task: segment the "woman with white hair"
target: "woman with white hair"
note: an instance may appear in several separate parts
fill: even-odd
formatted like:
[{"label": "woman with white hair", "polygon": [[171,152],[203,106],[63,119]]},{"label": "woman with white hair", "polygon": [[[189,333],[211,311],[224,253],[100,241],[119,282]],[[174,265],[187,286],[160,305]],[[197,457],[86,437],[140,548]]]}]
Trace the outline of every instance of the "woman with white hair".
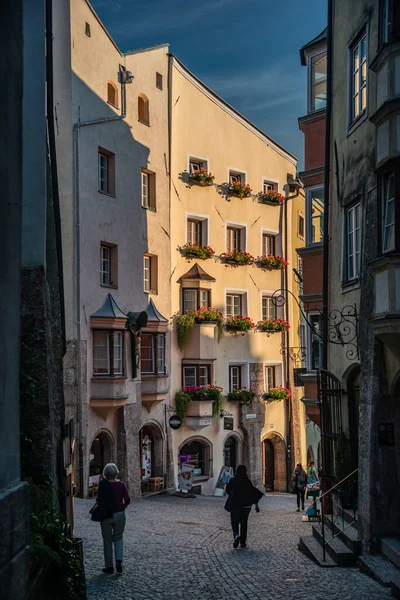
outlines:
[{"label": "woman with white hair", "polygon": [[125,509],[129,505],[131,500],[126,485],[121,481],[117,480],[119,473],[117,466],[113,463],[109,463],[104,467],[103,474],[103,478],[99,484],[98,495],[96,501],[99,508],[105,518],[101,518],[101,528],[103,540],[105,567],[102,572],[109,574],[114,573],[113,562],[113,543],[114,547],[117,574],[122,572],[123,544],[123,534],[126,522]]}]

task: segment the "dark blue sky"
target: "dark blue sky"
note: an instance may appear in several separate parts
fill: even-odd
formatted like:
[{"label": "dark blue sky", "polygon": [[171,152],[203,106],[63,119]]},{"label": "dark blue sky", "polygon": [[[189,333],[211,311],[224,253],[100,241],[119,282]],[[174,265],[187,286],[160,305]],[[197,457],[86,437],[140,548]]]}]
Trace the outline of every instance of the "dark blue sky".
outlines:
[{"label": "dark blue sky", "polygon": [[125,51],[166,42],[170,43],[170,50],[197,76],[240,112],[274,139],[299,158],[299,169],[303,169],[303,135],[298,129],[297,118],[306,113],[306,68],[300,65],[299,48],[320,33],[326,25],[326,0],[204,0],[195,3],[185,0],[91,0],[94,8],[121,50]]}]

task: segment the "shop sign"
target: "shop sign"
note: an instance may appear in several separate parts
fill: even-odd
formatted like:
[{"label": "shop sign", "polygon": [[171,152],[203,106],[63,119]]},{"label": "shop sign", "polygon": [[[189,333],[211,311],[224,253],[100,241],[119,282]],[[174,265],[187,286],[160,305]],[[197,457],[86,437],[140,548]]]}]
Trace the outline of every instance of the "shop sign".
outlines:
[{"label": "shop sign", "polygon": [[169,424],[172,429],[176,430],[180,428],[182,424],[182,422],[181,418],[177,415],[172,415],[169,420]]},{"label": "shop sign", "polygon": [[234,426],[234,422],[233,417],[224,417],[224,430],[233,430]]},{"label": "shop sign", "polygon": [[223,466],[220,471],[215,488],[214,492],[214,496],[223,496],[225,492],[225,486],[233,476],[233,467]]},{"label": "shop sign", "polygon": [[189,464],[183,463],[181,467],[179,482],[179,486],[180,490],[184,490],[191,491],[193,483],[194,466]]},{"label": "shop sign", "polygon": [[257,417],[257,415],[255,414],[247,414],[246,417],[246,419],[256,419]]},{"label": "shop sign", "polygon": [[378,442],[379,446],[395,446],[394,433],[394,423],[378,423]]}]

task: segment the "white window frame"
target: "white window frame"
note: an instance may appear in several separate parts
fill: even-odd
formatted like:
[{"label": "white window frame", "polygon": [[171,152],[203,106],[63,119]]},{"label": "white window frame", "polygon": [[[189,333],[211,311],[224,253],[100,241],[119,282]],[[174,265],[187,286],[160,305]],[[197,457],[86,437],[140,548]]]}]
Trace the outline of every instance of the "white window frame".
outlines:
[{"label": "white window frame", "polygon": [[239,367],[240,369],[241,388],[251,389],[250,388],[249,361],[244,359],[236,359],[227,361],[226,366],[226,374],[227,390],[223,393],[228,394],[231,390],[231,386],[230,375],[231,367]]},{"label": "white window frame", "polygon": [[242,369],[242,365],[229,365],[229,391],[233,391],[236,390],[241,389],[242,385],[242,375],[241,373]]},{"label": "white window frame", "polygon": [[[205,385],[212,385],[212,366],[210,363],[200,364],[193,360],[193,363],[187,364],[182,365],[182,381],[183,387],[188,387],[185,378],[186,378],[185,371],[188,369],[195,369],[194,386]],[[204,375],[201,375],[201,370],[204,369],[206,374],[206,381],[202,381],[202,377],[204,380]]]},{"label": "white window frame", "polygon": [[[98,154],[98,187],[99,191],[104,193],[108,193],[109,188],[108,175],[108,159],[109,157],[105,154],[99,151]],[[102,164],[102,159],[104,159],[104,164]]]},{"label": "white window frame", "polygon": [[[108,246],[101,244],[100,247],[100,283],[103,285],[111,285],[111,251],[112,249]],[[104,269],[104,264],[108,264],[108,270]],[[108,257],[104,257],[104,251],[107,251]],[[107,278],[108,275],[108,281]]]},{"label": "white window frame", "polygon": [[229,228],[233,228],[239,230],[240,230],[240,250],[247,253],[247,224],[231,222],[225,221],[225,252],[228,252],[227,236]]},{"label": "white window frame", "polygon": [[260,252],[262,256],[263,254],[263,241],[264,235],[267,235],[275,238],[275,252],[277,256],[281,251],[281,245],[279,235],[279,230],[277,229],[268,229],[262,228],[260,232]]},{"label": "white window frame", "polygon": [[[313,60],[325,54],[327,58],[327,50],[322,50],[324,51],[319,52],[308,57],[308,112],[310,113],[315,112],[321,110],[326,107],[326,102],[324,107],[315,108],[315,103],[313,100],[313,93],[315,85],[313,79]],[[326,81],[327,84],[327,78]]]},{"label": "white window frame", "polygon": [[231,167],[228,167],[227,172],[227,181],[229,185],[232,183],[231,179],[231,175],[240,175],[241,182],[242,186],[247,184],[247,171],[244,171],[244,170]]},{"label": "white window frame", "polygon": [[[349,48],[349,69],[350,73],[349,92],[349,113],[350,117],[349,121],[349,125],[360,118],[367,111],[368,103],[368,54],[369,50],[368,45],[368,28],[364,26],[355,40]],[[358,47],[360,54],[360,61],[357,69],[355,68],[354,61],[355,52]],[[362,43],[365,39],[366,48],[365,61],[361,60],[361,51]],[[366,73],[364,84],[362,78],[362,70],[364,63]],[[365,88],[365,107],[363,104],[363,91]],[[355,109],[355,99],[358,95],[357,106],[357,112]],[[358,88],[357,94],[355,91],[355,81]]]},{"label": "white window frame", "polygon": [[[316,370],[312,364],[312,336],[313,332],[311,327],[307,324],[311,322],[311,317],[315,316],[319,317],[321,326],[322,328],[322,315],[317,312],[311,311],[307,313],[307,319],[308,323],[306,324],[306,337],[307,351],[306,349],[307,357],[307,370],[311,372],[315,372]],[[321,361],[322,353],[322,340],[323,339],[319,338],[319,356]],[[321,334],[321,328],[320,332]]]},{"label": "white window frame", "polygon": [[271,367],[275,369],[275,387],[283,385],[283,363],[279,361],[269,360],[263,362],[263,367],[264,387],[264,391],[268,391],[268,385],[266,373],[267,368],[271,368]]},{"label": "white window frame", "polygon": [[272,186],[272,190],[273,189],[278,192],[279,192],[280,187],[279,185],[279,181],[275,180],[275,179],[270,177],[264,176],[261,180],[261,187],[262,193],[266,193],[266,189],[264,188],[265,184]]},{"label": "white window frame", "polygon": [[248,290],[246,289],[224,288],[224,304],[225,318],[229,317],[228,316],[227,311],[227,295],[237,296],[237,295],[241,296],[241,316],[245,317],[248,316]]},{"label": "white window frame", "polygon": [[204,168],[208,174],[210,171],[210,163],[208,158],[201,156],[200,156],[193,154],[188,154],[187,157],[187,171],[190,175],[194,171],[191,166],[191,163],[198,163],[199,167],[198,171],[200,168]]},{"label": "white window frame", "polygon": [[142,207],[148,209],[150,208],[149,195],[149,187],[150,183],[149,178],[149,174],[145,172],[141,171],[141,187],[142,203]]},{"label": "white window frame", "polygon": [[188,220],[199,221],[201,226],[201,235],[202,245],[205,246],[209,245],[209,215],[197,213],[187,212],[185,214],[185,243],[188,243],[187,228],[188,230]]},{"label": "white window frame", "polygon": [[[264,321],[270,318],[273,319],[277,319],[277,306],[273,302],[272,293],[261,293],[261,320]],[[264,313],[264,300],[268,300],[267,305],[267,309]]]},{"label": "white window frame", "polygon": [[[263,232],[262,235],[262,242],[261,253],[262,257],[263,255],[267,256],[268,254],[277,255],[276,240],[276,236],[269,233]],[[268,238],[273,240],[273,252],[267,252],[267,248],[264,248],[264,244],[265,238]]]},{"label": "white window frame", "polygon": [[[143,279],[144,292],[149,293],[151,292],[151,256],[146,256],[145,254],[143,262],[144,270],[144,281]],[[146,273],[148,274],[146,278]]]},{"label": "white window frame", "polygon": [[[361,251],[361,218],[362,214],[361,209],[361,203],[359,202],[345,209],[344,213],[345,239],[344,247],[345,251],[345,266],[346,280],[351,281],[357,279],[360,273]],[[356,213],[358,210],[358,227],[356,227]],[[357,232],[358,230],[358,247],[356,247],[356,242]],[[350,245],[352,249],[352,253],[350,255]]]},{"label": "white window frame", "polygon": [[[312,232],[313,220],[317,220],[319,216],[312,218],[312,193],[316,190],[324,190],[324,185],[315,185],[317,186],[308,187],[306,190],[306,218],[305,222],[306,232],[305,230],[306,238],[306,245],[311,246],[321,244],[323,243],[323,240],[318,242],[312,241]],[[322,215],[322,219],[320,219],[320,227],[322,224],[322,233],[323,231],[323,227],[324,209],[321,215]]]},{"label": "white window frame", "polygon": [[[381,241],[382,255],[395,249],[395,220],[396,216],[395,193],[395,174],[392,170],[387,173],[382,175],[380,183],[381,190],[381,224],[382,228],[381,233]],[[387,222],[389,211],[388,212],[389,204],[392,204],[393,208],[392,219],[390,223]],[[392,179],[392,186],[393,194],[389,199],[388,194],[389,187],[388,183]],[[390,246],[386,243],[389,238],[386,233],[388,230],[392,230],[391,242]]]},{"label": "white window frame", "polygon": [[[230,293],[232,294],[226,294],[225,300],[226,310],[226,317],[236,317],[241,316],[242,302],[241,294],[236,294]],[[228,301],[229,298],[229,303]]]}]

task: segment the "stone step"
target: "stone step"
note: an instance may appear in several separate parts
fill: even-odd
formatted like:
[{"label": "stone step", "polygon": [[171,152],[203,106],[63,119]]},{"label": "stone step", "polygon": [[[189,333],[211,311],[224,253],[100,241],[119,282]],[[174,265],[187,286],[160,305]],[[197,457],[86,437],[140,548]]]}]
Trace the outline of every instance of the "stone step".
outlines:
[{"label": "stone step", "polygon": [[[331,531],[325,528],[326,553],[329,554],[336,564],[340,566],[352,566],[357,564],[357,556],[351,549],[346,546],[346,544],[337,537],[332,538]],[[312,527],[313,535],[322,546],[322,533],[320,525],[315,525]]]},{"label": "stone step", "polygon": [[358,530],[359,530],[358,512],[356,508],[356,510],[346,509],[344,509],[339,506],[338,507],[338,513],[342,519],[343,516],[344,521],[350,524]]},{"label": "stone step", "polygon": [[367,574],[372,577],[385,587],[390,587],[392,582],[398,581],[399,571],[386,557],[380,554],[375,555],[371,555],[359,556],[358,561],[360,571]]},{"label": "stone step", "polygon": [[[361,543],[358,529],[354,526],[354,522],[348,522],[338,515],[334,515],[333,519],[333,530],[335,535],[351,550],[358,556],[361,552]],[[325,527],[328,529],[332,538],[332,515],[324,515],[324,521]]]},{"label": "stone step", "polygon": [[400,569],[400,537],[380,537],[380,545],[381,551],[396,567]]},{"label": "stone step", "polygon": [[298,548],[301,552],[310,558],[321,567],[327,567],[329,568],[338,566],[327,552],[324,561],[323,554],[323,550],[321,545],[318,541],[314,536],[305,536],[300,538]]}]

